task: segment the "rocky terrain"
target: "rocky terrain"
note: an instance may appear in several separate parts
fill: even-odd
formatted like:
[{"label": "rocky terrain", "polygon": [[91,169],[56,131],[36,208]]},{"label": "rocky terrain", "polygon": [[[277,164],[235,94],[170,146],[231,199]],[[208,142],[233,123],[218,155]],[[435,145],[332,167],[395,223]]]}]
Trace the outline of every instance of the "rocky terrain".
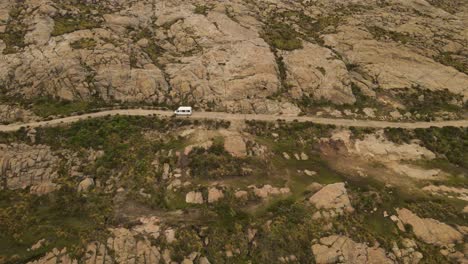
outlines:
[{"label": "rocky terrain", "polygon": [[467,129],[451,127],[407,130],[394,128],[384,129],[344,128],[309,123],[244,121],[229,122],[205,120],[115,116],[84,120],[67,125],[29,129],[0,134],[0,178],[2,183],[0,193],[0,263],[227,263],[466,263],[468,255],[467,233],[467,173],[466,152]]},{"label": "rocky terrain", "polygon": [[[466,1],[424,0],[184,1],[0,0],[0,124],[43,122],[0,131],[0,263],[56,264],[161,263],[169,264],[250,263],[435,263],[468,263],[468,127],[389,128],[341,126],[292,121],[302,115],[342,118],[354,119],[402,121],[466,119],[468,88],[468,5]],[[238,112],[242,118],[184,118],[151,115],[111,115],[104,111],[80,120],[78,114],[112,108],[172,108],[184,104],[191,105],[198,111]],[[250,121],[244,113],[271,114],[263,121]],[[78,115],[65,122],[59,117]],[[289,121],[275,117],[289,116]],[[53,118],[55,125],[45,124]]]},{"label": "rocky terrain", "polygon": [[[16,122],[17,111],[30,111],[42,117],[92,109],[95,105],[142,105],[163,107],[190,104],[200,109],[236,112],[308,114],[384,119],[453,119],[466,117],[466,98],[468,94],[467,49],[467,6],[465,1],[421,0],[297,1],[228,1],[107,1],[65,0],[30,0],[24,1],[4,0],[0,5],[0,80],[1,102],[9,113],[1,116],[2,122]],[[58,112],[56,104],[66,104]],[[87,105],[76,108],[79,103]]]}]

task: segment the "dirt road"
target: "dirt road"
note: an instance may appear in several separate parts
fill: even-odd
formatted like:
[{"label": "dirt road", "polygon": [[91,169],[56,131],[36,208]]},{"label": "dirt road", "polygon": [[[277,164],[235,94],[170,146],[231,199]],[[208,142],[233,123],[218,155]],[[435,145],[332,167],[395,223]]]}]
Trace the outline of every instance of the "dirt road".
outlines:
[{"label": "dirt road", "polygon": [[[313,122],[319,124],[327,124],[346,127],[354,126],[357,127],[384,128],[388,127],[397,128],[407,128],[412,129],[416,128],[441,127],[451,126],[462,127],[468,127],[468,120],[445,121],[431,122],[395,122],[383,121],[361,120],[326,118],[306,116],[289,116],[275,115],[253,114],[237,114],[218,112],[196,112],[190,117],[177,117],[180,118],[203,119],[214,119],[231,121],[244,120],[275,121],[279,119],[283,120],[287,122],[292,122],[296,120],[299,122]],[[61,118],[48,121],[43,121],[20,124],[0,125],[0,131],[5,132],[17,131],[22,127],[30,127],[34,128],[44,126],[54,126],[62,124],[68,124],[90,118],[95,118],[99,117],[120,115],[135,116],[146,116],[155,115],[163,117],[169,117],[173,115],[172,111],[153,110],[133,109],[128,110],[108,110],[99,112]]]}]

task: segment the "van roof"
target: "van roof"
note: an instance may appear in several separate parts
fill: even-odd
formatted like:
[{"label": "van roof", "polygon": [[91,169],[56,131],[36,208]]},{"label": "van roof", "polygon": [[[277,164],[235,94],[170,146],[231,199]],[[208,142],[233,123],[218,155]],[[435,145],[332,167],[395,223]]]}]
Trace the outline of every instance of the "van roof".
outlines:
[{"label": "van roof", "polygon": [[181,106],[177,108],[180,109],[184,109],[189,110],[187,109],[192,109],[192,107],[188,106]]}]

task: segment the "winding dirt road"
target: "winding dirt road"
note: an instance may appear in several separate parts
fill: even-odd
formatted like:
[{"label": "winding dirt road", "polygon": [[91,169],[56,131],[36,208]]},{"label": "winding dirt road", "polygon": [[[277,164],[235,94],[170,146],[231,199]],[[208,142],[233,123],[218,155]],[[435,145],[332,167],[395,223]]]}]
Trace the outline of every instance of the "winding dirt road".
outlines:
[{"label": "winding dirt road", "polygon": [[[231,121],[247,120],[270,121],[275,121],[279,119],[283,120],[287,122],[292,122],[296,120],[299,122],[311,122],[319,124],[327,124],[346,127],[356,126],[357,127],[384,128],[390,127],[395,128],[404,128],[413,129],[418,128],[441,127],[451,126],[460,127],[468,127],[468,120],[443,121],[433,122],[394,122],[384,121],[362,120],[342,119],[326,118],[306,116],[289,116],[275,115],[253,114],[237,114],[218,112],[195,112],[192,116],[187,118],[195,119],[213,119]],[[123,115],[132,116],[148,116],[155,115],[163,117],[169,117],[173,115],[172,111],[132,109],[127,110],[107,110],[99,112],[61,118],[48,121],[42,121],[20,124],[0,125],[0,131],[5,132],[17,131],[22,127],[28,127],[35,128],[43,126],[53,126],[72,123],[89,118],[95,118],[107,116]],[[177,117],[180,118],[185,118],[187,117]]]}]

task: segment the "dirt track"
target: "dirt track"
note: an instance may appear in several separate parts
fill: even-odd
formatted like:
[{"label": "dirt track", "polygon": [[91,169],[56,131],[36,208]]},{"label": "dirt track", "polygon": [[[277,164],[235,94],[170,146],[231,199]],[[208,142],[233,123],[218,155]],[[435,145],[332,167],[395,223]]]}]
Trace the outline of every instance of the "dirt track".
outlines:
[{"label": "dirt track", "polygon": [[[294,116],[268,115],[260,114],[236,114],[217,112],[196,112],[189,118],[194,119],[215,119],[231,121],[242,120],[250,120],[273,121],[280,119],[289,122],[296,120],[299,122],[312,122],[320,124],[329,124],[339,126],[348,127],[352,126],[359,127],[384,128],[388,127],[399,128],[407,128],[412,129],[416,128],[441,127],[451,126],[462,127],[468,127],[468,120],[445,121],[433,122],[395,122],[383,121],[363,120],[341,119],[302,116],[298,117]],[[76,116],[65,117],[48,121],[43,121],[20,124],[0,125],[0,131],[5,132],[17,131],[22,127],[32,127],[51,126],[76,122],[84,119],[102,117],[110,115],[113,116],[117,115],[140,116],[158,115],[164,117],[169,117],[173,115],[172,111],[134,109],[128,110],[109,110]],[[185,117],[177,117],[180,118],[187,118]]]}]

